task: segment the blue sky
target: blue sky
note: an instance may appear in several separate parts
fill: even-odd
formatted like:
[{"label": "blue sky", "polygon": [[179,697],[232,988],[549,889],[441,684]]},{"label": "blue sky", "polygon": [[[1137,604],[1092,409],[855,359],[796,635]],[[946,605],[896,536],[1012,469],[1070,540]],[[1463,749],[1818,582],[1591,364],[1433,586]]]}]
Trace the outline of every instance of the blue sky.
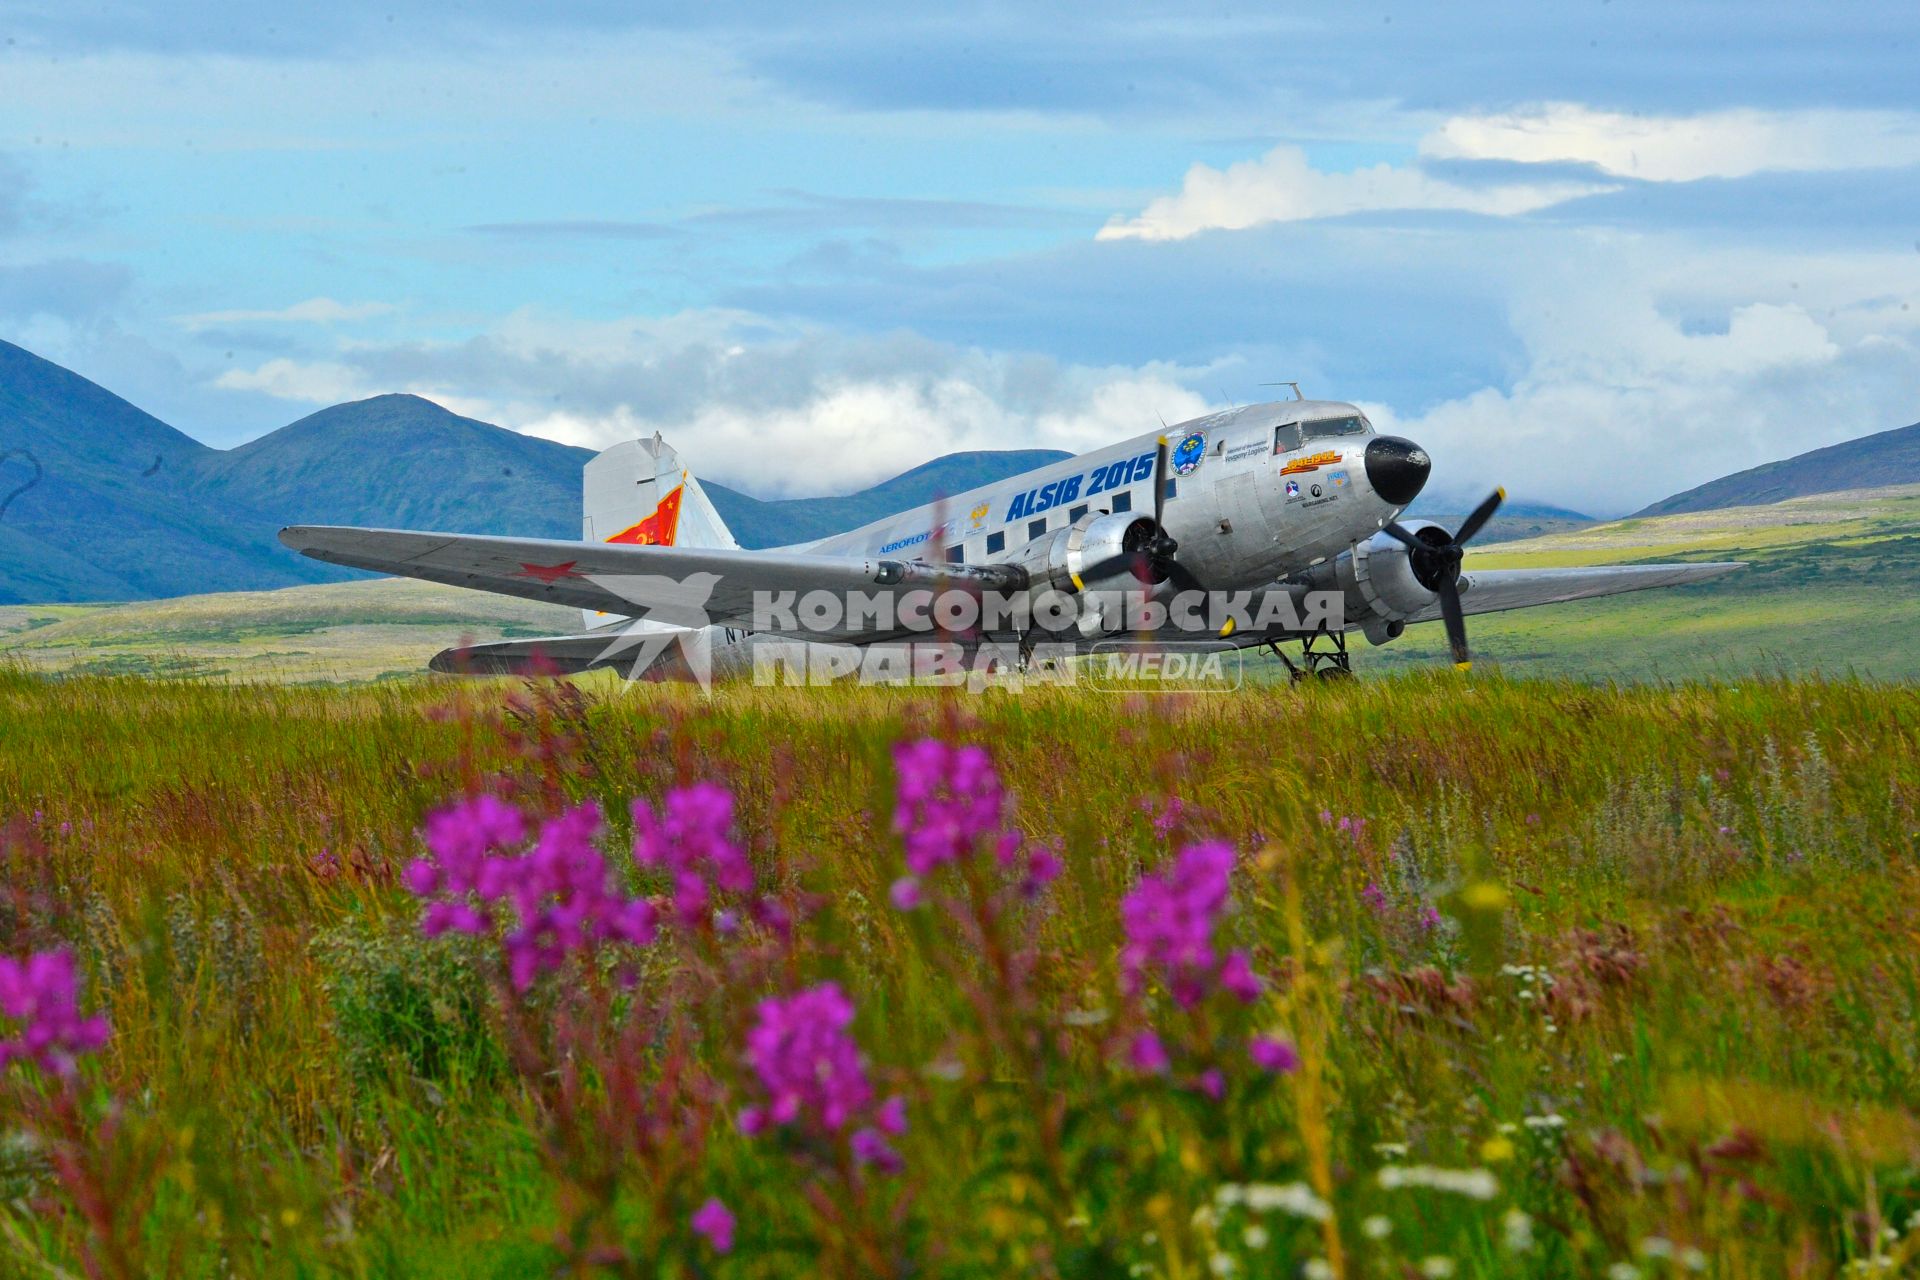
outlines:
[{"label": "blue sky", "polygon": [[336,3],[304,9],[0,0],[0,334],[78,370],[208,442],[230,446],[339,399],[406,389],[503,425],[588,446],[662,429],[705,474],[769,495],[856,488],[953,448],[1094,445],[1301,380],[1310,394],[1355,401],[1435,452],[1437,490],[1464,495],[1498,480],[1525,496],[1611,515],[1730,470],[1920,418],[1920,7],[1904,4],[1304,4],[1285,8],[961,4],[915,16],[877,5],[636,4]]}]

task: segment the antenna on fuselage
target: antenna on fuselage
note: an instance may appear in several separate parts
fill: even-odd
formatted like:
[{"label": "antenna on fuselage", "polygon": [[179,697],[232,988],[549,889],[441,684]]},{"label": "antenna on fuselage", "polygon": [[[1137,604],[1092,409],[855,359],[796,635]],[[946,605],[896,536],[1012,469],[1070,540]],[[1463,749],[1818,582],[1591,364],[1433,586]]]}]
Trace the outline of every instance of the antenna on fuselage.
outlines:
[{"label": "antenna on fuselage", "polygon": [[1293,391],[1297,401],[1303,401],[1304,397],[1297,381],[1279,381],[1258,384],[1264,386],[1283,386],[1290,387]]}]

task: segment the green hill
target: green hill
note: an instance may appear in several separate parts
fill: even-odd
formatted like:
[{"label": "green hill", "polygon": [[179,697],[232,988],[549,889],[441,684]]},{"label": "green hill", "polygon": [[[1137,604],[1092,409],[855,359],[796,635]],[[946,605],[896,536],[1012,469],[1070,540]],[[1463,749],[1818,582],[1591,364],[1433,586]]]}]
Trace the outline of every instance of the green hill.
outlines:
[{"label": "green hill", "polygon": [[1764,504],[1815,494],[1920,483],[1920,423],[1874,434],[1729,475],[1654,503],[1635,514],[1641,516],[1667,515]]},{"label": "green hill", "polygon": [[[580,536],[580,470],[593,453],[458,415],[417,395],[393,394],[332,406],[231,450],[214,450],[78,375],[10,343],[0,344],[0,604],[168,598],[192,592],[261,590],[362,576],[295,555],[273,537],[279,527],[294,523],[350,524],[571,539]],[[1066,456],[1046,450],[953,453],[857,493],[831,497],[764,501],[711,481],[706,487],[742,546],[757,548],[814,539]]]}]

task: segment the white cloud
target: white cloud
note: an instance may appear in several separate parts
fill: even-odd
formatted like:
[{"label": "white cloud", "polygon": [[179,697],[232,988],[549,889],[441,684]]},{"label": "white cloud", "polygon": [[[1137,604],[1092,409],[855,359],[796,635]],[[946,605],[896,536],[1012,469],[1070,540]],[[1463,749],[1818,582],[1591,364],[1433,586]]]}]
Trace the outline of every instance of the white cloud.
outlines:
[{"label": "white cloud", "polygon": [[1516,496],[1614,516],[1727,473],[1920,420],[1920,256],[1866,255],[1830,258],[1703,250],[1697,244],[1586,236],[1550,269],[1516,281],[1512,327],[1525,346],[1525,367],[1507,388],[1485,388],[1409,416],[1378,408],[1379,426],[1420,439],[1435,456],[1435,494],[1461,498],[1504,482]]},{"label": "white cloud", "polygon": [[1258,159],[1233,164],[1223,171],[1198,163],[1187,172],[1180,193],[1155,199],[1135,218],[1114,217],[1098,232],[1098,239],[1180,240],[1207,230],[1237,230],[1268,223],[1300,221],[1370,211],[1399,210],[1451,210],[1509,217],[1612,189],[1598,184],[1560,181],[1467,186],[1440,179],[1414,169],[1382,164],[1340,174],[1314,170],[1301,148],[1283,144]]},{"label": "white cloud", "polygon": [[176,322],[191,330],[234,324],[255,323],[303,323],[323,325],[359,321],[392,313],[395,309],[392,304],[377,302],[343,303],[328,297],[315,297],[278,310],[221,310],[178,317]]},{"label": "white cloud", "polygon": [[1454,116],[1421,141],[1421,154],[1427,158],[1589,164],[1609,175],[1661,182],[1740,177],[1764,171],[1869,169],[1920,164],[1920,113],[1835,110],[1775,111],[1733,109],[1686,116],[1644,115],[1605,111],[1574,103],[1553,103],[1510,113]]},{"label": "white cloud", "polygon": [[1050,357],[958,347],[906,334],[859,336],[776,323],[737,311],[701,311],[660,319],[590,322],[521,311],[465,343],[388,346],[348,343],[326,361],[269,360],[252,369],[227,371],[215,385],[319,405],[398,390],[420,394],[469,416],[566,443],[596,448],[661,431],[703,475],[764,496],[807,496],[856,490],[951,451],[1043,447],[1083,451],[1205,412],[1209,405],[1182,383],[1198,372],[1167,365],[1096,367],[1060,363]]}]

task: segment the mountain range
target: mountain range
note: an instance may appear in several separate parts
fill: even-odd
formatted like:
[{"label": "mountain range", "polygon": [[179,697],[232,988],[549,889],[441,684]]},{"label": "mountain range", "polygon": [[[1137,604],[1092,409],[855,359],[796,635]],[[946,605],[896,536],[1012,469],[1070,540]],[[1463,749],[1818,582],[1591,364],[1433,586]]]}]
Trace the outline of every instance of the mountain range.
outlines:
[{"label": "mountain range", "polygon": [[1906,484],[1920,481],[1920,423],[1847,441],[1735,473],[1674,495],[1634,513],[1638,516],[1657,516],[1769,504],[1820,493]]},{"label": "mountain range", "polygon": [[[580,473],[591,451],[529,436],[459,415],[417,395],[391,394],[329,407],[230,450],[212,449],[79,375],[0,340],[0,604],[143,599],[212,591],[263,589],[360,575],[293,555],[273,535],[289,523],[353,524],[570,539],[579,537]],[[741,545],[753,548],[808,541],[1064,458],[1064,452],[1037,449],[951,453],[855,494],[803,499],[763,500],[708,480],[704,486]],[[1800,493],[1920,480],[1920,425],[1731,476],[1648,508],[1648,513],[1770,501]],[[1486,538],[1524,536],[1587,521],[1587,516],[1546,505],[1509,501]],[[1442,500],[1424,499],[1410,514],[1448,522],[1459,518]]]}]

